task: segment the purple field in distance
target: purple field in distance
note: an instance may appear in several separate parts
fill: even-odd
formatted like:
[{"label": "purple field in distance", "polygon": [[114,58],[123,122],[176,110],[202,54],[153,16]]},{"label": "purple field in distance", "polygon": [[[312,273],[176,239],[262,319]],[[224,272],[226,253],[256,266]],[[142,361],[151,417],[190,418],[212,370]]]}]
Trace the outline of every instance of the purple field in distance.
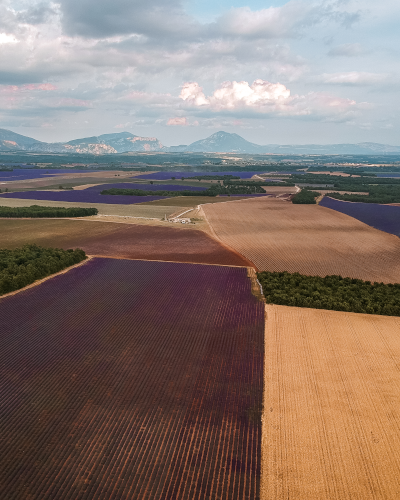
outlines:
[{"label": "purple field in distance", "polygon": [[[81,170],[68,168],[66,169],[26,169],[21,169],[16,169],[12,171],[0,171],[0,181],[15,181],[32,179],[36,179],[44,177],[53,177],[58,178],[55,174],[76,173],[85,173],[89,170]],[[91,169],[90,172],[95,172],[96,170]]]},{"label": "purple field in distance", "polygon": [[357,203],[338,200],[325,196],[319,204],[324,207],[332,209],[355,218],[368,225],[375,228],[400,237],[400,206],[395,206],[367,203]]},{"label": "purple field in distance", "polygon": [[112,184],[103,184],[87,188],[82,191],[89,192],[102,192],[100,191],[113,188],[124,189],[137,189],[155,191],[161,190],[174,191],[203,191],[207,189],[206,187],[198,187],[177,185],[157,184],[153,184],[125,183],[114,183]]},{"label": "purple field in distance", "polygon": [[174,500],[253,500],[260,497],[261,440],[261,414],[263,391],[264,304],[251,295],[251,284],[245,268],[96,258],[84,265],[0,301],[0,362],[2,373],[0,390],[0,499],[19,500]]},{"label": "purple field in distance", "polygon": [[175,176],[178,181],[181,177],[185,177],[185,179],[201,175],[232,175],[237,176],[243,179],[247,179],[252,177],[253,175],[262,173],[259,171],[248,172],[234,171],[227,172],[158,172],[150,174],[144,174],[134,177],[140,179],[164,180],[168,180]]},{"label": "purple field in distance", "polygon": [[154,201],[167,198],[164,196],[129,196],[101,195],[99,191],[78,190],[80,191],[69,190],[65,191],[33,191],[17,192],[0,194],[0,206],[1,204],[1,197],[9,198],[26,199],[46,201],[76,202],[85,203],[123,204],[136,204],[150,201]]}]

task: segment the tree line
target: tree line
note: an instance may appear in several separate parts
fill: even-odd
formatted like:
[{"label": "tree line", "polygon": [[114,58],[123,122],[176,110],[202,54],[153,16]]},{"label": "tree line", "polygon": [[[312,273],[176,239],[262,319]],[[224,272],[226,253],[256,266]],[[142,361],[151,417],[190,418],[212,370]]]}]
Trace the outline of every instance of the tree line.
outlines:
[{"label": "tree line", "polygon": [[344,278],[339,275],[331,275],[324,277],[302,275],[298,273],[278,272],[261,272],[256,275],[262,286],[264,295],[267,303],[299,307],[304,307],[351,312],[383,315],[400,316],[400,284],[387,284],[350,278]]},{"label": "tree line", "polygon": [[60,207],[46,207],[34,205],[27,207],[12,207],[0,206],[0,217],[11,218],[36,218],[69,217],[85,217],[99,214],[97,208],[88,208],[72,207],[68,208]]},{"label": "tree line", "polygon": [[0,249],[0,295],[8,293],[22,288],[38,280],[60,271],[70,266],[78,263],[88,258],[82,249],[74,249],[64,250],[56,248],[46,248],[32,244],[28,244],[14,250]]},{"label": "tree line", "polygon": [[183,191],[153,190],[132,189],[116,188],[112,188],[101,191],[101,195],[114,195],[137,196],[164,196],[168,197],[185,196],[211,196],[211,197],[219,195],[242,194],[246,195],[249,194],[261,194],[267,192],[260,186],[254,186],[231,185],[225,186],[218,184],[216,184],[203,191],[181,190]]},{"label": "tree line", "polygon": [[316,204],[316,199],[320,194],[320,193],[308,190],[309,189],[301,189],[301,191],[294,195],[291,200],[293,204]]},{"label": "tree line", "polygon": [[336,199],[344,201],[358,202],[367,203],[388,204],[393,203],[400,203],[400,186],[375,186],[370,188],[368,194],[364,195],[354,194],[340,194],[337,192],[329,193],[329,196]]}]

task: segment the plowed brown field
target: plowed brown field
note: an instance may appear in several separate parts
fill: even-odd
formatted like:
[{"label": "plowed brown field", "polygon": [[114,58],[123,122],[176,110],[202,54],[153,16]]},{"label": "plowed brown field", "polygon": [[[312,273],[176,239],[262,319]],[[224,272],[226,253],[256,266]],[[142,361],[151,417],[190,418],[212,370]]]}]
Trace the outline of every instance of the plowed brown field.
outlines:
[{"label": "plowed brown field", "polygon": [[280,306],[267,306],[265,342],[265,385],[262,448],[262,500],[397,500],[400,496],[400,318]]},{"label": "plowed brown field", "polygon": [[195,230],[185,231],[171,227],[163,227],[74,220],[18,220],[2,219],[0,223],[1,247],[11,249],[27,243],[34,243],[45,246],[60,247],[65,249],[80,247],[88,254],[93,255],[122,258],[171,261],[241,266],[252,265],[244,257],[231,251],[203,232]]},{"label": "plowed brown field", "polygon": [[393,282],[400,282],[400,238],[375,229],[353,218],[317,205],[296,205],[276,199],[261,198],[256,200],[246,200],[234,203],[207,205],[203,207],[206,216],[218,238],[253,262],[259,270],[298,272],[308,275],[318,275],[323,276],[333,274],[374,281]]}]

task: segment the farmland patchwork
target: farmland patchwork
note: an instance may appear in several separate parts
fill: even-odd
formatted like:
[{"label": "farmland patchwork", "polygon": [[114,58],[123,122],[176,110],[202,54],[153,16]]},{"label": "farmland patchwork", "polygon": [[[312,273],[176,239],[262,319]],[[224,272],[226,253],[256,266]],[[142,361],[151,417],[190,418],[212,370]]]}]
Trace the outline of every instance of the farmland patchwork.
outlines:
[{"label": "farmland patchwork", "polygon": [[250,292],[251,286],[245,268],[104,259],[96,258],[79,268],[53,278],[38,286],[0,300],[0,362],[2,373],[0,423],[0,498],[5,499],[124,499],[171,498],[182,499],[217,498],[229,500],[258,498],[260,493],[261,403],[262,399],[264,308]]}]

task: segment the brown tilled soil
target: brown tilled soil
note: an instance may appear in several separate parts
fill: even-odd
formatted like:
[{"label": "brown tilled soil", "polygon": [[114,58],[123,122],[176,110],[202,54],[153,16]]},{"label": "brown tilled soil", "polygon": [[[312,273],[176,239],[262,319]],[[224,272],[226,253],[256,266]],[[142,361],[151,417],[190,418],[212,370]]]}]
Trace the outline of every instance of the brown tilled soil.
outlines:
[{"label": "brown tilled soil", "polygon": [[297,272],[308,275],[318,275],[322,276],[334,274],[367,280],[391,283],[396,282],[400,283],[400,238],[375,229],[353,218],[317,205],[295,205],[291,203],[271,198],[261,198],[257,200],[246,200],[234,203],[206,205],[202,208],[216,235],[222,242],[239,252],[254,263],[259,270]]},{"label": "brown tilled soil", "polygon": [[185,231],[172,227],[163,227],[74,220],[28,220],[12,220],[0,219],[1,248],[14,248],[27,243],[34,243],[45,246],[60,247],[65,249],[78,247],[83,249],[87,254],[108,257],[200,263],[241,266],[253,265],[240,255],[231,251],[203,232],[195,230]]},{"label": "brown tilled soil", "polygon": [[265,381],[262,450],[261,500],[395,500],[400,498],[400,318],[281,306],[266,306],[265,361]]}]

